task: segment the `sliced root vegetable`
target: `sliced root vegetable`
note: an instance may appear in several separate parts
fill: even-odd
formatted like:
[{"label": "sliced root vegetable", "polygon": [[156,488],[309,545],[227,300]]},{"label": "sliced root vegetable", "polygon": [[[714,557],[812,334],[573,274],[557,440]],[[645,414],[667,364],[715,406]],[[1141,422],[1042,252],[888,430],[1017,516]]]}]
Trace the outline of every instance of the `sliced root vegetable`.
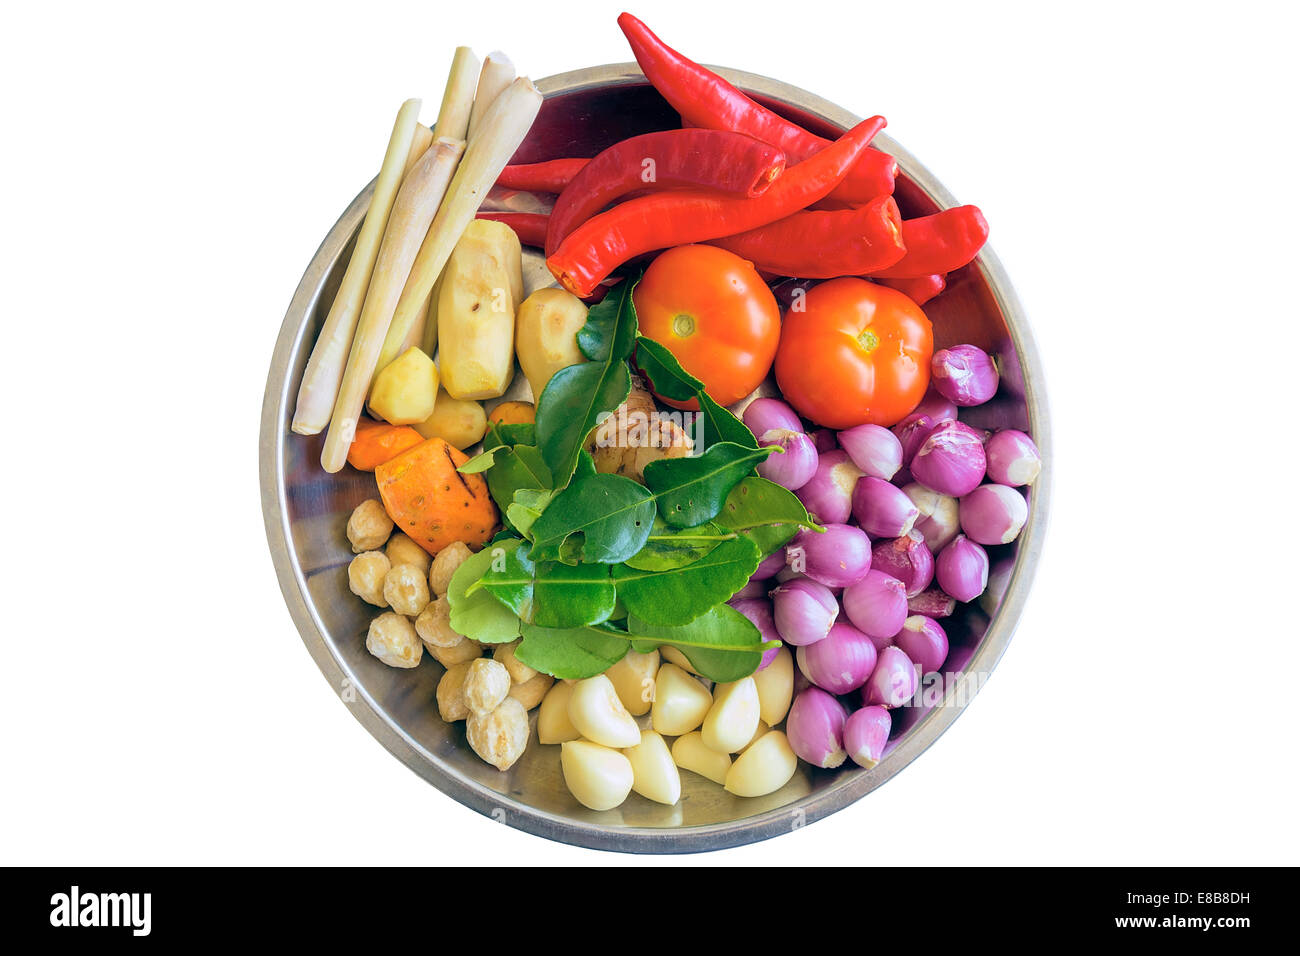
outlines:
[{"label": "sliced root vegetable", "polygon": [[[381,352],[391,320],[423,238],[433,220],[463,148],[461,143],[437,139],[412,170],[399,191],[381,244],[336,401],[322,455],[322,468],[332,474],[342,468],[376,370],[388,363],[381,363]],[[396,349],[388,360],[396,357]]]},{"label": "sliced root vegetable", "polygon": [[398,528],[432,555],[455,542],[463,542],[476,549],[487,542],[499,518],[484,479],[481,474],[461,474],[457,469],[468,460],[467,456],[440,438],[426,441],[376,468],[375,477],[386,512]]},{"label": "sliced root vegetable", "polygon": [[468,225],[447,262],[441,279],[437,310],[439,346],[444,388],[457,399],[478,400],[500,397],[513,379],[515,318],[522,283],[520,240],[507,225],[488,220],[474,220]]},{"label": "sliced root vegetable", "polygon": [[291,428],[296,434],[318,434],[330,420],[380,247],[403,177],[418,125],[417,118],[421,103],[417,98],[404,102],[398,113],[370,203],[340,287],[309,359],[299,391]]},{"label": "sliced root vegetable", "polygon": [[482,405],[476,401],[455,399],[443,388],[439,388],[432,414],[424,421],[413,426],[425,438],[441,438],[458,449],[462,450],[482,440],[487,428],[487,418]]},{"label": "sliced root vegetable", "polygon": [[541,106],[542,96],[527,78],[519,78],[511,84],[484,118],[482,129],[466,150],[411,269],[388,330],[394,354],[418,316],[419,309],[432,290],[459,239],[474,217],[496,178],[525,137]]},{"label": "sliced root vegetable", "polygon": [[418,348],[410,348],[378,372],[368,402],[370,412],[393,425],[411,425],[425,422],[433,413],[439,385],[439,373],[433,361]]},{"label": "sliced root vegetable", "polygon": [[434,136],[458,140],[467,140],[469,124],[480,70],[479,60],[469,47],[461,46],[456,49],[433,132]]},{"label": "sliced root vegetable", "polygon": [[423,442],[426,438],[411,427],[393,425],[364,419],[358,424],[356,435],[348,453],[348,463],[358,470],[370,471],[408,449]]},{"label": "sliced root vegetable", "polygon": [[481,69],[468,122],[468,136],[475,136],[483,128],[486,117],[497,100],[516,78],[515,66],[507,55],[499,51],[493,51],[485,57]]}]

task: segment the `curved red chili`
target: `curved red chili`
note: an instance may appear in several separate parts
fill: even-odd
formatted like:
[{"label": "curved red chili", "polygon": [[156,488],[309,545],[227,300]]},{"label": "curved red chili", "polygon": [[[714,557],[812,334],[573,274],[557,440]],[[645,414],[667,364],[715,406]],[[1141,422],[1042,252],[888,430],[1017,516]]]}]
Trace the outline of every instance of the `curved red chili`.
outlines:
[{"label": "curved red chili", "polygon": [[[790,164],[800,162],[826,147],[830,141],[813,134],[760,105],[723,78],[667,46],[639,18],[623,12],[618,21],[642,70],[650,82],[682,117],[684,125],[746,133],[783,149]],[[832,195],[849,202],[866,202],[893,191],[898,166],[893,158],[876,150],[866,150]]]},{"label": "curved red chili", "polygon": [[590,160],[581,158],[562,158],[539,163],[506,165],[496,180],[496,186],[525,191],[560,193]]},{"label": "curved red chili", "polygon": [[544,246],[549,217],[543,214],[478,210],[476,218],[502,222],[514,230],[522,244],[540,248]]},{"label": "curved red chili", "polygon": [[901,216],[893,197],[884,196],[858,208],[839,211],[802,211],[778,221],[743,233],[714,240],[709,243],[730,251],[752,262],[758,269],[779,275],[815,279],[862,275],[892,265],[907,252],[901,238]]},{"label": "curved red chili", "polygon": [[828,194],[843,178],[872,137],[886,124],[883,117],[876,116],[859,124],[826,149],[790,168],[774,181],[767,191],[755,199],[723,197],[712,191],[689,189],[668,191],[625,201],[590,219],[574,230],[547,260],[549,269],[565,288],[583,297],[619,265],[638,255],[659,249],[732,235],[787,217]]},{"label": "curved red chili", "polygon": [[988,224],[978,207],[967,205],[944,210],[936,214],[902,222],[903,240],[908,252],[893,266],[872,273],[876,278],[914,278],[951,272],[967,264],[977,256],[988,237]]},{"label": "curved red chili", "polygon": [[786,160],[782,150],[742,133],[721,130],[677,129],[644,134],[621,141],[594,157],[570,182],[553,206],[545,249],[549,256],[576,227],[628,193],[651,186],[655,188],[699,187],[750,198],[760,196],[784,170]]},{"label": "curved red chili", "polygon": [[911,298],[916,305],[922,306],[945,290],[946,284],[946,276],[939,274],[910,278],[896,278],[874,279],[877,283],[898,290]]}]

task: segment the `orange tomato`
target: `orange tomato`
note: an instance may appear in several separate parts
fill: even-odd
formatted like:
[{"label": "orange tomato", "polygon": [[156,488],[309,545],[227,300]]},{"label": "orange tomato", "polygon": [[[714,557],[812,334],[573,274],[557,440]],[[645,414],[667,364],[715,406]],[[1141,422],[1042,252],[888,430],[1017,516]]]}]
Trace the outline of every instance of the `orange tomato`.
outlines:
[{"label": "orange tomato", "polygon": [[[706,245],[684,245],[667,250],[653,261],[633,293],[640,333],[668,348],[686,371],[701,381],[710,397],[724,406],[733,404],[752,392],[768,376],[780,337],[780,311],[774,296],[750,262],[726,250]],[[698,403],[663,400],[674,407],[695,410]]]},{"label": "orange tomato", "polygon": [[785,314],[775,365],[776,378],[784,398],[803,416],[824,427],[842,429],[868,423],[891,427],[909,414],[922,399],[929,382],[933,342],[932,325],[919,306],[901,292],[859,278],[838,278],[816,285]]}]

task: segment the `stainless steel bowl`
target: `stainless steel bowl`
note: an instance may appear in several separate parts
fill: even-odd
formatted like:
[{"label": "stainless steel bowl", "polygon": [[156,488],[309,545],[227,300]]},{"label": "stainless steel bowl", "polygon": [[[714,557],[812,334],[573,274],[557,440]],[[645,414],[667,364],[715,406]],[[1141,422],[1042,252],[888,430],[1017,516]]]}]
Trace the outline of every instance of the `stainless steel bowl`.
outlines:
[{"label": "stainless steel bowl", "polygon": [[[307,357],[339,283],[370,196],[369,185],[346,209],[310,262],[289,307],[271,361],[261,422],[260,473],[267,536],[284,597],[304,643],[325,676],[360,722],[391,752],[432,785],[480,813],[547,838],[598,849],[671,853],[709,850],[759,841],[811,823],[863,797],[909,764],[952,723],[1006,649],[1027,595],[1046,529],[1049,466],[1032,490],[1029,522],[1016,543],[996,550],[994,580],[986,599],[946,622],[952,645],[948,670],[963,677],[931,690],[930,705],[899,710],[889,751],[876,767],[867,771],[850,764],[832,772],[803,766],[787,787],[765,798],[739,798],[692,774],[684,774],[682,801],[669,808],[632,795],[620,809],[597,813],[582,808],[567,792],[559,771],[558,747],[532,742],[519,763],[503,774],[478,759],[465,743],[463,724],[447,725],[439,719],[432,699],[442,668],[427,657],[416,670],[391,670],[366,652],[363,639],[373,613],[349,592],[345,571],[351,555],[344,531],[347,514],[360,501],[376,494],[372,476],[349,469],[327,476],[318,465],[322,440],[290,434],[292,407]],[[950,277],[948,291],[926,308],[934,322],[937,347],[971,341],[998,355],[1004,375],[997,400],[979,409],[979,425],[1028,429],[1049,463],[1051,447],[1043,380],[1028,324],[997,257],[987,248],[975,263]],[[538,84],[548,99],[516,162],[590,154],[628,135],[677,125],[677,117],[648,85],[635,64],[614,64],[549,77]],[[766,77],[721,68],[721,73],[770,107],[827,136],[852,125],[858,118],[825,100]],[[897,157],[902,172],[897,195],[905,216],[922,215],[957,202],[911,155],[882,134],[875,144]],[[532,253],[525,267],[528,288],[551,284],[539,254]],[[494,203],[524,210],[537,200],[528,195],[496,195]]]}]

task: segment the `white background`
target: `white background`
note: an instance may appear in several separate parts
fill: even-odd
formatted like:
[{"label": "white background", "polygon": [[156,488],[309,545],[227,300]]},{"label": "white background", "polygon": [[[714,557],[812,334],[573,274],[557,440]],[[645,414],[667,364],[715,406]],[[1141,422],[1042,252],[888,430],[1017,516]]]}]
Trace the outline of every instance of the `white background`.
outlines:
[{"label": "white background", "polygon": [[392,758],[351,716],[308,656],[281,601],[264,535],[256,467],[259,411],[272,345],[298,277],[339,212],[374,173],[399,101],[423,95],[429,122],[454,45],[504,49],[532,77],[630,58],[610,3],[351,3],[178,5],[26,5],[7,11],[3,55],[3,383],[10,437],[4,444],[4,622],[0,860],[12,863],[537,863],[1202,864],[1297,862],[1295,705],[1297,557],[1295,404],[1297,369],[1294,8],[1277,4],[680,3],[633,8],[670,42],[699,59],[778,77],[866,115],[873,113],[963,201],[979,203],[1032,321],[1048,375],[1056,453],[1051,536],[1017,635],[991,682],[942,739],[887,786],[832,818],[765,844],[684,860],[635,859],[556,845],[495,824],[444,797]]}]

